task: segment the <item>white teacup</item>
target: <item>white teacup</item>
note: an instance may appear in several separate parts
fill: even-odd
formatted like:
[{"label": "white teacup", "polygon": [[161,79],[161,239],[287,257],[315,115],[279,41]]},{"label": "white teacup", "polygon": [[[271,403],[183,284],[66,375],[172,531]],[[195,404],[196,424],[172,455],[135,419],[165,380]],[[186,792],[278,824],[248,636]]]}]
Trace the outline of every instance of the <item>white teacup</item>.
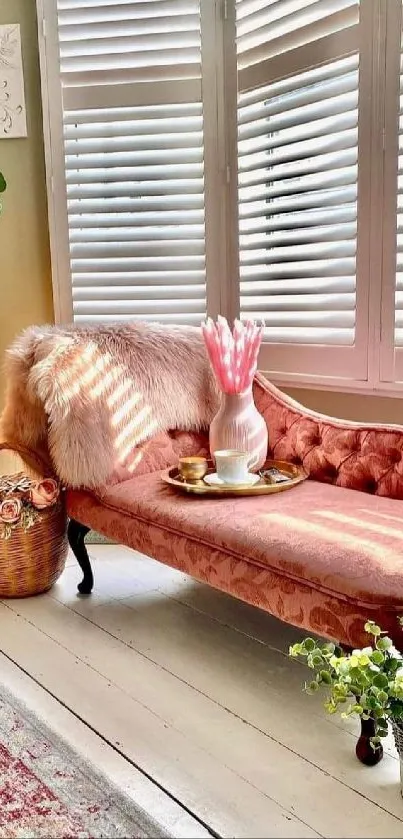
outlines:
[{"label": "white teacup", "polygon": [[214,456],[216,465],[216,471],[219,478],[227,484],[241,484],[247,482],[250,469],[258,463],[258,456],[249,454],[249,453],[240,451],[227,449],[228,450],[219,450],[214,452]]}]

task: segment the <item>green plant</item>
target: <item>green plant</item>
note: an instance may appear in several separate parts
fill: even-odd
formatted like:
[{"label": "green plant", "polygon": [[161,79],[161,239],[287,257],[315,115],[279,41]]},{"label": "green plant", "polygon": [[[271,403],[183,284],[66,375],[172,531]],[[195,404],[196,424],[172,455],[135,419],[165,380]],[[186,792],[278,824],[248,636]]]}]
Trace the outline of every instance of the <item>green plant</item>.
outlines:
[{"label": "green plant", "polygon": [[[306,692],[312,694],[322,688],[328,691],[324,706],[329,715],[340,712],[342,719],[355,715],[365,720],[374,719],[374,734],[371,745],[379,744],[381,738],[386,736],[388,731],[388,719],[403,720],[403,658],[393,647],[392,640],[372,620],[365,623],[365,630],[372,638],[372,646],[354,650],[346,655],[341,648],[331,643],[319,644],[310,637],[290,647],[289,653],[291,657],[305,659],[308,666],[317,673],[315,678],[305,685]],[[403,619],[399,618],[400,624],[403,625]]]},{"label": "green plant", "polygon": [[[7,187],[6,181],[1,171],[0,174],[0,194],[4,192],[6,189],[6,185]],[[0,211],[1,213],[2,206],[0,201]]]}]

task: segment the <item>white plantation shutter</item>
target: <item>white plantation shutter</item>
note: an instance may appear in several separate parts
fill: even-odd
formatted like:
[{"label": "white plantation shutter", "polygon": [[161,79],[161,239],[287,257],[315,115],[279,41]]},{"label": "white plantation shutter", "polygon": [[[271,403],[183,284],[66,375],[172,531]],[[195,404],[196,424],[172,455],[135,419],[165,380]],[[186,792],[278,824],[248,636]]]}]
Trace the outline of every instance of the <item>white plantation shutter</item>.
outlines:
[{"label": "white plantation shutter", "polygon": [[357,333],[357,219],[359,91],[359,0],[237,0],[239,240],[240,260],[240,316],[265,319],[264,366],[267,370],[338,376],[349,367],[357,378],[366,378],[364,335]]},{"label": "white plantation shutter", "polygon": [[75,321],[154,320],[170,323],[199,323],[206,313],[204,164],[200,0],[57,0],[57,21],[59,41],[70,262],[74,317]]}]

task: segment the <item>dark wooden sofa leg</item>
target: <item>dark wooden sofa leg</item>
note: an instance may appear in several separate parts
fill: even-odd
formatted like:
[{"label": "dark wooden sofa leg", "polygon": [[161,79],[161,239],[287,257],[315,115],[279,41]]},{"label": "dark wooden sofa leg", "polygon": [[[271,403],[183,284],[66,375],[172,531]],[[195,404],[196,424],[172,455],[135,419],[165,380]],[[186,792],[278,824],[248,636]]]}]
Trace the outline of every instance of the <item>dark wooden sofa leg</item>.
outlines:
[{"label": "dark wooden sofa leg", "polygon": [[83,572],[83,580],[77,585],[78,591],[82,594],[90,594],[92,590],[94,582],[93,574],[89,557],[84,539],[90,528],[80,523],[73,519],[70,519],[67,532],[69,544]]}]

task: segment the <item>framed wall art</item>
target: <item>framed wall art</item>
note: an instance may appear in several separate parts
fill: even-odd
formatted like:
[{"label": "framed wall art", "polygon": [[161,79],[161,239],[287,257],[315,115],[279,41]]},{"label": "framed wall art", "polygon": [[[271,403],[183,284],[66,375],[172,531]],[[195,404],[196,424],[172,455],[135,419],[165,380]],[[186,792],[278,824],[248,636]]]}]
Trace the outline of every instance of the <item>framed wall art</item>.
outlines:
[{"label": "framed wall art", "polygon": [[0,138],[15,138],[27,136],[26,114],[22,58],[20,28],[19,24],[0,25]]}]

